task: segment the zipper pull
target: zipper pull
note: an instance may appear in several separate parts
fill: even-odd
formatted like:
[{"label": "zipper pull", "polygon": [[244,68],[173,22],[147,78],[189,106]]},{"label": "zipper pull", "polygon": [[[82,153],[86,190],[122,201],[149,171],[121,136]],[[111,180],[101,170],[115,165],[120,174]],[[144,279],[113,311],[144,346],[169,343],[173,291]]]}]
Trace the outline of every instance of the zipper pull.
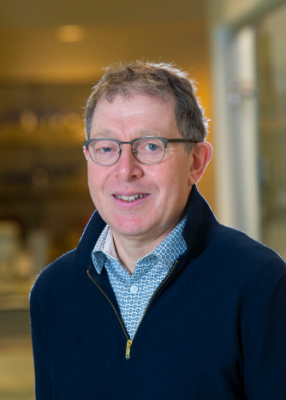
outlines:
[{"label": "zipper pull", "polygon": [[130,353],[132,342],[133,341],[129,339],[127,340],[126,349],[125,358],[128,359],[130,358]]}]

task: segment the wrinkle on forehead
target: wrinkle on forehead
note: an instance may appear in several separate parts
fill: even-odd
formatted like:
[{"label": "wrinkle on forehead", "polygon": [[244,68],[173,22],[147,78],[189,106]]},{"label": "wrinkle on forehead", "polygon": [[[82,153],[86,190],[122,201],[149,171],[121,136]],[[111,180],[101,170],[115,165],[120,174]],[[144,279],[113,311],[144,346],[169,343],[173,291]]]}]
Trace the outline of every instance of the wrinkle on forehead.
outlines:
[{"label": "wrinkle on forehead", "polygon": [[[165,135],[164,132],[158,130],[145,128],[137,128],[139,129],[134,129],[132,132],[132,138],[149,137],[166,137],[166,133]],[[92,133],[92,138],[117,138],[118,134],[114,131],[110,129],[103,129]]]},{"label": "wrinkle on forehead", "polygon": [[91,126],[91,133],[90,137],[112,137],[116,138],[120,135],[130,134],[130,140],[136,137],[148,136],[171,137],[173,132],[178,132],[175,115],[175,102],[170,96],[167,100],[162,100],[154,97],[144,96],[138,94],[128,98],[118,95],[110,102],[105,98],[100,100],[95,109]]}]

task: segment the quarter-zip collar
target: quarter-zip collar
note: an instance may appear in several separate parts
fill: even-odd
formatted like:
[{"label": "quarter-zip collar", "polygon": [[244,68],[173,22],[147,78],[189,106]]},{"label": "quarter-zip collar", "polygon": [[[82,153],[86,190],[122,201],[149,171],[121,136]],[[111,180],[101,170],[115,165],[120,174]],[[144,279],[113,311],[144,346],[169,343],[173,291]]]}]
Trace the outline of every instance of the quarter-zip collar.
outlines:
[{"label": "quarter-zip collar", "polygon": [[[206,245],[210,232],[218,225],[217,221],[208,204],[198,191],[196,185],[194,185],[191,192],[187,208],[187,221],[183,232],[183,236],[188,247],[187,253],[189,257],[194,257],[201,253]],[[80,265],[85,268],[92,265],[91,254],[95,244],[103,230],[106,224],[97,211],[95,211],[85,229],[76,250],[75,264]]]},{"label": "quarter-zip collar", "polygon": [[202,196],[197,189],[196,185],[194,185],[191,192],[188,203],[187,210],[187,221],[183,232],[183,236],[186,242],[188,247],[188,254],[194,257],[198,255],[202,252],[206,245],[208,241],[209,236],[213,230],[219,225],[218,222],[206,200]]}]

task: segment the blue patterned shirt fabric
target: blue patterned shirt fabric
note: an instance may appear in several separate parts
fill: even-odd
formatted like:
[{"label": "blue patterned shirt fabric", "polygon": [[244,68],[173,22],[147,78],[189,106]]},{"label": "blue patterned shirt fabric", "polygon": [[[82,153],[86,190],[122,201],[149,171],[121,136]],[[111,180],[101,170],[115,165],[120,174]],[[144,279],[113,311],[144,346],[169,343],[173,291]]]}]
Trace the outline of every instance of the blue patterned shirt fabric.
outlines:
[{"label": "blue patterned shirt fabric", "polygon": [[107,225],[101,234],[92,252],[92,258],[95,269],[100,274],[105,266],[107,271],[110,283],[115,294],[123,320],[130,338],[132,339],[141,320],[149,301],[156,290],[168,274],[177,258],[188,249],[182,234],[186,221],[186,216],[181,221],[165,239],[150,253],[138,260],[133,275],[120,263],[114,244],[110,227]]}]

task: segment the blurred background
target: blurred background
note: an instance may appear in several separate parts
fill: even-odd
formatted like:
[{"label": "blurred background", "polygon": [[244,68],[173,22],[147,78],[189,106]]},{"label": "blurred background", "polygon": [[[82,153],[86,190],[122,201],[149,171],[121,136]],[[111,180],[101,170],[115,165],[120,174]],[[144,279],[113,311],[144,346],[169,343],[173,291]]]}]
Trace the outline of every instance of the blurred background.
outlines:
[{"label": "blurred background", "polygon": [[214,147],[214,156],[199,187],[221,222],[242,230],[274,249],[286,259],[286,176],[285,165],[286,143],[286,0],[176,0],[146,0],[142,3],[129,0],[116,1],[66,0],[2,0],[0,4],[0,292],[0,400],[33,400],[33,369],[29,321],[29,291],[39,271],[58,256],[76,246],[86,223],[94,209],[87,188],[85,160],[82,153],[82,143],[84,139],[83,108],[93,85],[99,80],[105,66],[116,61],[130,61],[143,58],[153,61],[173,62],[186,71],[197,83],[197,93],[211,121],[208,139]]}]

